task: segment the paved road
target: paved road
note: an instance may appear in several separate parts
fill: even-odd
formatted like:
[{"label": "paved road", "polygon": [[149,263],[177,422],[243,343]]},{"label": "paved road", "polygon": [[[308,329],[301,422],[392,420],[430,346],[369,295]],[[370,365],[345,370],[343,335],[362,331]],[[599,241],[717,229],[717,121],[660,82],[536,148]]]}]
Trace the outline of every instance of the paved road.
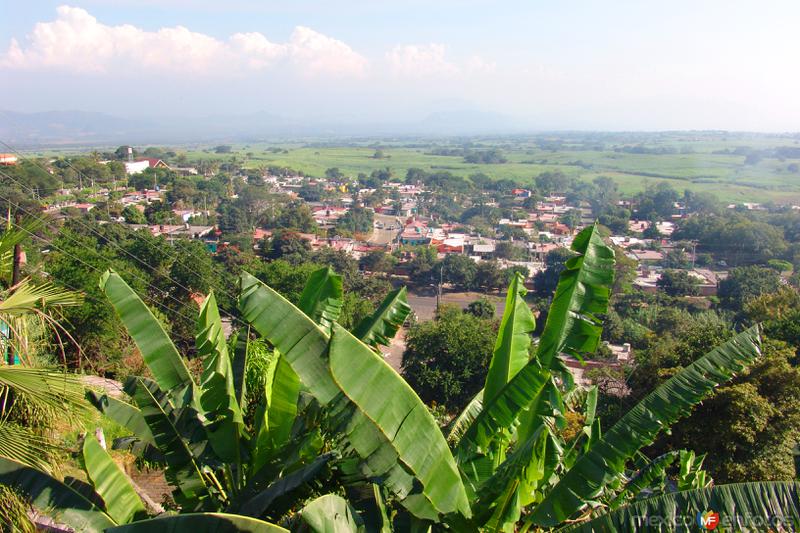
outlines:
[{"label": "paved road", "polygon": [[[375,221],[384,224],[384,229],[374,228],[368,242],[372,244],[385,245],[393,241],[399,232],[401,227],[400,219],[392,215],[376,214],[374,216]],[[390,230],[386,229],[394,225],[394,229]]]},{"label": "paved road", "polygon": [[[433,288],[429,289],[409,288],[408,297],[408,301],[419,320],[429,320],[433,319],[436,308],[436,296]],[[497,316],[501,316],[504,311],[505,299],[505,295],[501,294],[483,294],[475,292],[444,292],[442,296],[442,303],[456,305],[462,308],[466,308],[468,304],[484,296],[495,302]]]}]

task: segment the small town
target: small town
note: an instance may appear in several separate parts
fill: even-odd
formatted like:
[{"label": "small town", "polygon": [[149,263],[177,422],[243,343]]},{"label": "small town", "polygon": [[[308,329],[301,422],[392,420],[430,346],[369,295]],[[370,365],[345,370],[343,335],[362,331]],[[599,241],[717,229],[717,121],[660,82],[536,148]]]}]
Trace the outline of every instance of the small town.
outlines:
[{"label": "small town", "polygon": [[800,4],[789,0],[667,3],[254,1],[162,0],[145,2],[5,2],[0,29],[0,306],[0,533],[589,533],[800,532],[800,75],[795,67]]}]

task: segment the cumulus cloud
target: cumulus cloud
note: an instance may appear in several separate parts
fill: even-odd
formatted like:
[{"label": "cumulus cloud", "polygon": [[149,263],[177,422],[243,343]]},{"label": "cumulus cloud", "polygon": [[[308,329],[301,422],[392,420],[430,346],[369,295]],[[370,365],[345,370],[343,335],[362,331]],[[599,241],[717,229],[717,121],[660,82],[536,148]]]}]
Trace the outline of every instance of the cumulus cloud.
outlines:
[{"label": "cumulus cloud", "polygon": [[495,64],[487,61],[479,56],[473,56],[461,61],[455,61],[447,58],[447,47],[439,43],[429,43],[427,44],[418,44],[398,45],[386,54],[386,59],[392,73],[398,77],[409,78],[466,76],[476,74],[484,74],[495,70]]},{"label": "cumulus cloud", "polygon": [[111,26],[102,23],[84,9],[60,5],[55,21],[36,23],[24,46],[16,39],[12,39],[7,51],[0,58],[0,65],[8,68],[29,69],[59,69],[81,72],[108,72],[139,68],[194,73],[213,73],[219,70],[258,70],[268,68],[280,62],[285,62],[307,75],[361,76],[367,68],[367,60],[345,43],[302,26],[297,26],[287,43],[275,43],[259,32],[237,33],[224,40],[190,30],[182,26],[160,28],[155,31],[149,31],[127,24]]},{"label": "cumulus cloud", "polygon": [[431,43],[418,45],[399,45],[393,48],[386,56],[393,74],[403,77],[447,76],[460,72],[458,66],[445,59],[446,48],[443,44]]}]

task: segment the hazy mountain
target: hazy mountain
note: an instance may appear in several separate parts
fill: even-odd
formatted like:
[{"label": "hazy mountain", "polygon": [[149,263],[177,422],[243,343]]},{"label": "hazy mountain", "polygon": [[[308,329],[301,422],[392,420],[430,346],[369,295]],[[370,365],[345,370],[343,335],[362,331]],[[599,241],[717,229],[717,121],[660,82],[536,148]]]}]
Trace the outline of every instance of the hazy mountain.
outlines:
[{"label": "hazy mountain", "polygon": [[138,119],[127,119],[104,113],[76,111],[52,111],[32,113],[0,111],[0,139],[17,146],[68,144],[87,144],[195,142],[224,140],[233,141],[252,141],[266,138],[285,137],[376,135],[453,135],[510,132],[520,131],[520,127],[511,118],[495,113],[465,110],[436,112],[422,120],[402,123],[361,123],[344,120],[301,120],[289,118],[263,111],[237,115],[179,116],[161,116]]}]

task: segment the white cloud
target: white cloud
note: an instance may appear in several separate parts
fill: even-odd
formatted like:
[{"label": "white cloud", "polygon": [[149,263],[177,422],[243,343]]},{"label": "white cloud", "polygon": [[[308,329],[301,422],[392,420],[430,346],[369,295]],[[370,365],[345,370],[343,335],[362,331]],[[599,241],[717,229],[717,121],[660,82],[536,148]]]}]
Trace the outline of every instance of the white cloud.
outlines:
[{"label": "white cloud", "polygon": [[443,44],[432,43],[417,45],[399,45],[393,48],[387,55],[390,68],[395,75],[402,77],[416,77],[449,76],[459,73],[459,67],[453,63],[447,61],[445,57],[446,48]]},{"label": "white cloud", "polygon": [[147,31],[128,24],[113,26],[103,24],[84,9],[60,5],[55,21],[36,23],[24,46],[16,39],[12,39],[6,53],[0,56],[0,66],[22,69],[58,69],[76,72],[121,72],[145,68],[166,71],[215,74],[220,69],[230,72],[264,69],[284,60],[306,75],[361,76],[366,70],[367,60],[343,42],[301,26],[296,27],[288,43],[273,43],[260,33],[236,33],[226,40],[221,40],[206,34],[193,32],[182,26],[160,28],[155,31]]},{"label": "white cloud", "polygon": [[340,75],[347,74],[364,75],[367,65],[367,60],[343,42],[324,35],[306,27],[297,26],[290,37],[289,49],[291,59],[299,66],[306,69],[307,74],[331,74]]}]

